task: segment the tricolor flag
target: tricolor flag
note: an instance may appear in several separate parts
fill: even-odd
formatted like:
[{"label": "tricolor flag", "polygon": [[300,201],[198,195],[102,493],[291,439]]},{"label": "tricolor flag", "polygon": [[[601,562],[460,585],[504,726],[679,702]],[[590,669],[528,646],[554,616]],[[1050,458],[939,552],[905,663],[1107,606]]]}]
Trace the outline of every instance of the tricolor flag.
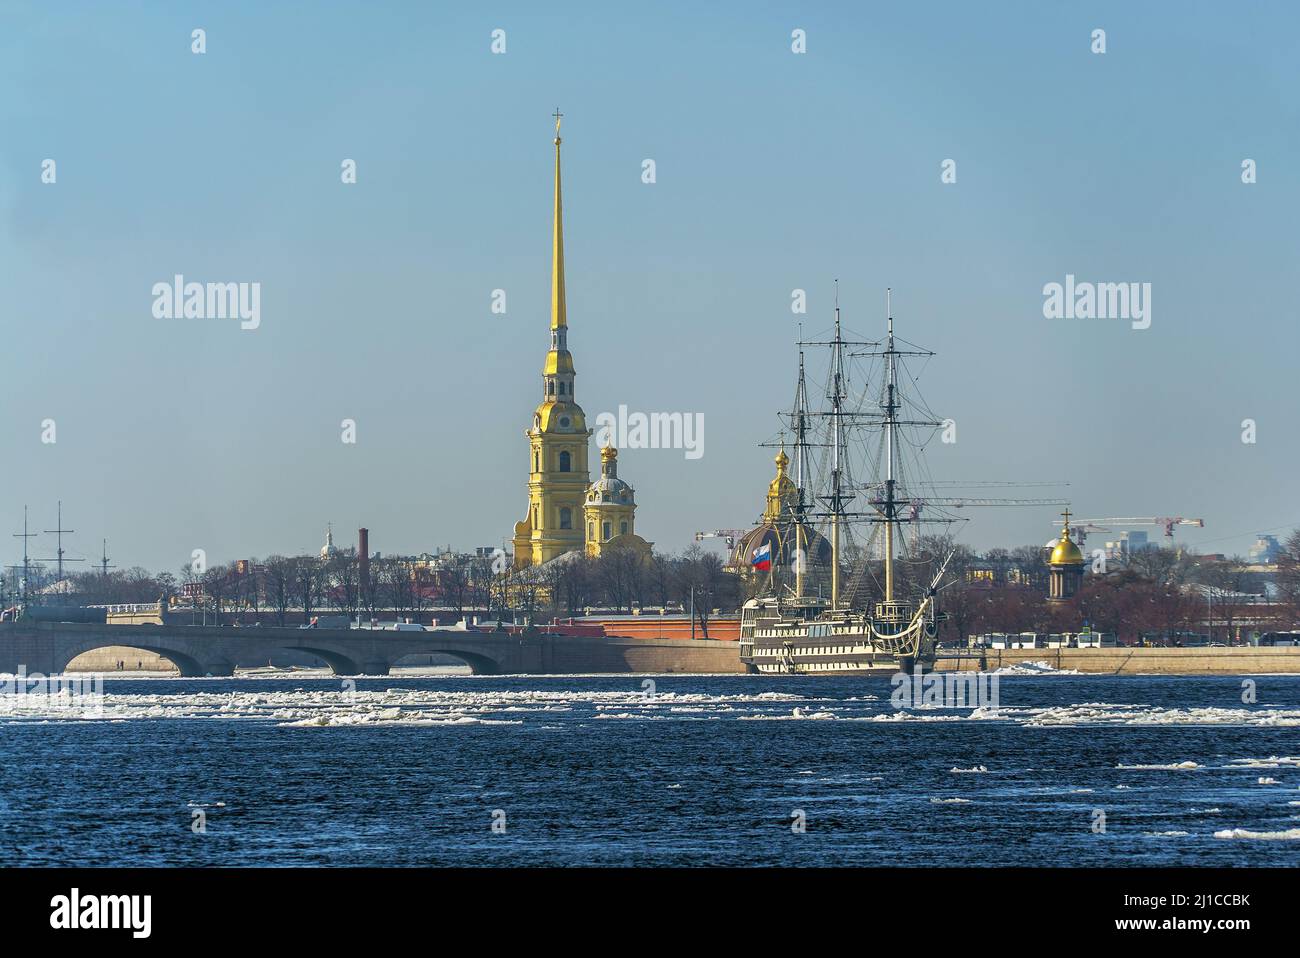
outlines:
[{"label": "tricolor flag", "polygon": [[752,566],[759,571],[766,571],[770,569],[771,565],[771,550],[770,543],[765,543],[755,550],[752,559]]}]

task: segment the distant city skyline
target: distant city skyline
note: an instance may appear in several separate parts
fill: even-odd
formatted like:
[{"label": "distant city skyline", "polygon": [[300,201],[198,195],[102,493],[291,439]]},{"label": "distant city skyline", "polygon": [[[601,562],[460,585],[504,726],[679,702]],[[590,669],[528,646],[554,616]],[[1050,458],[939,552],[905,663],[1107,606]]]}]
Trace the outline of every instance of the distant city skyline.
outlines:
[{"label": "distant city skyline", "polygon": [[[1263,3],[1222,18],[1212,6],[1062,9],[1023,4],[802,11],[674,8],[558,17],[513,4],[489,14],[378,6],[361,19],[342,9],[119,10],[78,3],[1,14],[0,281],[6,315],[1,393],[0,564],[19,561],[24,503],[34,530],[52,529],[62,499],[68,554],[94,567],[104,538],[113,564],[175,572],[200,547],[212,562],[319,551],[329,522],[341,546],[369,527],[372,549],[388,554],[503,545],[526,500],[528,429],[548,341],[553,117],[562,110],[569,343],[589,424],[627,410],[700,416],[703,454],[634,447],[619,454],[619,473],[637,489],[637,531],[667,553],[689,547],[696,531],[746,527],[762,512],[779,422],[794,393],[794,338],[829,329],[836,278],[846,327],[865,339],[883,332],[886,286],[901,336],[935,350],[919,381],[933,410],[956,421],[956,442],[929,447],[938,480],[1062,480],[1076,516],[1201,516],[1205,529],[1179,528],[1174,541],[1205,551],[1245,555],[1261,532],[1283,537],[1300,523],[1289,480],[1300,471],[1290,380],[1300,341],[1295,295],[1298,115],[1293,8]],[[1139,284],[1145,317],[1047,318],[1047,286]],[[973,549],[1047,542],[1060,508],[981,511],[958,534]],[[258,302],[257,322],[155,309],[157,285],[240,283],[233,304]],[[54,556],[54,537],[40,534],[31,555]],[[793,291],[806,291],[807,313],[791,312]],[[806,53],[792,52],[792,30],[806,31]],[[204,29],[205,53],[192,52],[192,30]],[[1106,53],[1091,51],[1097,28],[1106,30]]]}]

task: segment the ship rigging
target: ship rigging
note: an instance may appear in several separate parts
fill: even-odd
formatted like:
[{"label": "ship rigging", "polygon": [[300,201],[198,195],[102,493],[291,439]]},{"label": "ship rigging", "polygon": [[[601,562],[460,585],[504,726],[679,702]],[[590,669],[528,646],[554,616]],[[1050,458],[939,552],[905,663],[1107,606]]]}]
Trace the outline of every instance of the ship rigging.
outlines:
[{"label": "ship rigging", "polygon": [[[930,440],[953,421],[938,419],[917,392],[903,387],[917,382],[907,363],[936,355],[895,335],[891,290],[886,290],[886,336],[880,341],[846,339],[839,306],[837,286],[833,331],[829,339],[799,340],[798,374],[793,408],[781,416],[793,439],[794,493],[789,509],[793,528],[792,585],[772,569],[766,594],[751,598],[742,609],[741,658],[755,672],[850,672],[881,669],[908,671],[932,661],[941,613],[936,608],[937,597],[955,551],[951,535],[922,539],[920,526],[966,521],[952,511],[975,505],[1020,505],[1057,503],[1048,499],[1003,499],[944,495],[927,471],[923,453]],[[829,529],[830,596],[809,594],[809,540],[820,536],[816,525]],[[823,409],[810,408],[806,353],[810,347],[829,350]],[[876,375],[855,373],[853,360],[870,360]],[[872,530],[860,543],[853,529],[866,525]],[[865,393],[871,380],[880,383],[875,397]],[[859,485],[858,471],[873,478]],[[864,438],[873,433],[879,438],[874,446]],[[847,586],[842,581],[845,567],[850,569]]]}]

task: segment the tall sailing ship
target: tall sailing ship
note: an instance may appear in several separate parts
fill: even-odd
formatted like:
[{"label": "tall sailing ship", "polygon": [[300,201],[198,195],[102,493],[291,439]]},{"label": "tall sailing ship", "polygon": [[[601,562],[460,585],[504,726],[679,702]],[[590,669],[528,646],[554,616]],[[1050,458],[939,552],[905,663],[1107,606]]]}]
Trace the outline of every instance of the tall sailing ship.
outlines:
[{"label": "tall sailing ship", "polygon": [[[928,473],[924,449],[952,421],[938,419],[914,387],[923,366],[936,354],[895,336],[891,291],[886,290],[886,337],[880,341],[855,341],[844,337],[837,291],[833,332],[827,341],[799,341],[798,374],[793,408],[784,416],[793,439],[794,479],[786,475],[784,429],[764,525],[740,540],[731,566],[766,570],[757,595],[742,606],[740,656],[751,672],[824,674],[915,670],[933,665],[941,620],[938,599],[955,552],[951,535],[923,535],[921,529],[966,521],[953,511],[973,506],[1018,506],[1065,505],[1061,499],[987,498],[953,494],[968,486],[1062,486],[1064,482],[982,481],[937,481]],[[809,409],[805,350],[825,348],[829,353],[822,408]]]},{"label": "tall sailing ship", "polygon": [[[920,523],[961,521],[943,508],[978,503],[973,499],[951,500],[937,496],[919,453],[944,425],[917,395],[904,394],[901,380],[915,381],[904,364],[935,355],[895,337],[890,295],[886,294],[887,337],[878,343],[845,339],[837,296],[833,336],[826,341],[799,341],[799,368],[794,405],[787,418],[793,436],[794,478],[783,554],[789,561],[789,573],[768,575],[767,590],[742,606],[740,657],[752,673],[823,673],[912,670],[933,663],[940,613],[936,597],[953,553],[950,540],[934,539],[924,556],[918,548]],[[811,346],[830,350],[823,409],[810,410],[804,351]],[[852,369],[854,359],[872,360],[879,379],[875,396],[855,391]],[[826,540],[818,525],[829,530],[829,595],[825,594],[826,575],[809,560]],[[765,542],[755,564],[767,569],[771,561],[771,542]],[[853,474],[857,463],[865,463],[870,477],[861,485]],[[852,567],[847,585],[841,581],[845,567]],[[908,563],[908,575],[900,575],[900,562]],[[784,473],[784,449],[776,462]],[[869,528],[865,541],[854,530]]]}]

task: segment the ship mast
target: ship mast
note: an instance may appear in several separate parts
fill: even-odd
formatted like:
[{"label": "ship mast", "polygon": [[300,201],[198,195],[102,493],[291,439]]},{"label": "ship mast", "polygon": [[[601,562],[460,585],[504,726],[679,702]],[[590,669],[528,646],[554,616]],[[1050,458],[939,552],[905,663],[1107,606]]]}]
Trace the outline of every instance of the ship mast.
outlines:
[{"label": "ship mast", "polygon": [[827,498],[831,509],[831,549],[832,557],[831,580],[831,611],[839,609],[840,587],[840,527],[843,516],[845,500],[842,488],[842,466],[841,453],[844,440],[842,425],[844,391],[843,342],[841,332],[841,316],[838,301],[838,282],[836,279],[835,312],[835,330],[831,348],[831,391],[830,395],[832,431],[831,495]]},{"label": "ship mast", "polygon": [[908,503],[909,495],[899,496],[899,426],[938,427],[943,423],[926,418],[901,419],[902,397],[898,384],[898,372],[901,358],[910,356],[927,357],[934,355],[931,351],[918,349],[899,349],[894,331],[892,311],[892,289],[886,289],[887,336],[880,351],[854,354],[877,356],[883,359],[883,388],[879,402],[880,416],[877,421],[882,430],[884,446],[883,463],[883,494],[870,500],[877,513],[876,521],[884,525],[883,559],[884,571],[883,601],[877,605],[877,619],[897,624],[911,618],[909,603],[896,598],[894,559],[895,555],[895,527],[900,524],[900,504]]},{"label": "ship mast", "polygon": [[799,354],[799,371],[792,420],[794,439],[796,486],[798,495],[795,510],[796,542],[795,567],[795,599],[803,598],[804,589],[804,573],[806,564],[804,523],[806,516],[805,485],[807,473],[806,468],[807,446],[807,403],[804,353],[801,346]]},{"label": "ship mast", "polygon": [[884,569],[885,577],[885,602],[891,602],[894,597],[893,551],[893,535],[896,515],[894,461],[895,453],[895,432],[897,424],[896,369],[896,357],[892,313],[892,290],[887,287],[887,309],[888,329],[886,349],[886,388],[884,404],[886,459],[884,513],[885,535]]},{"label": "ship mast", "polygon": [[[865,421],[861,411],[851,404],[846,358],[863,354],[851,351],[863,347],[880,347],[877,341],[853,341],[844,339],[837,280],[835,280],[834,336],[827,340],[800,340],[800,367],[795,403],[790,419],[795,438],[796,481],[799,494],[796,516],[797,535],[801,558],[806,559],[803,548],[807,540],[807,530],[803,528],[815,503],[824,503],[828,508],[814,513],[819,520],[830,519],[831,582],[830,611],[838,610],[842,603],[841,575],[842,541],[847,531],[843,525],[851,517],[847,509],[855,497],[848,452],[850,427]],[[808,407],[803,348],[809,346],[828,347],[831,353],[825,395],[828,405],[811,412]],[[809,469],[808,448],[814,445],[830,447],[829,477],[824,487],[818,476],[816,491],[809,491],[808,484],[814,481],[813,472]],[[809,417],[830,420],[828,442],[808,441]],[[805,562],[796,563],[796,595],[803,595]]]}]

